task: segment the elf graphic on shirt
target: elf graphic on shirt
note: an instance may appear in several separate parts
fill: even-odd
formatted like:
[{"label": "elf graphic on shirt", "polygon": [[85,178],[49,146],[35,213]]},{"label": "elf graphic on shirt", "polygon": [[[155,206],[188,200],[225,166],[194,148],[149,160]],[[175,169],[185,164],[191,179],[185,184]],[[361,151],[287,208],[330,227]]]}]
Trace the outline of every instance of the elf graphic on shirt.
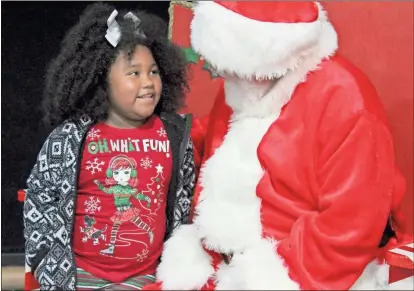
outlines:
[{"label": "elf graphic on shirt", "polygon": [[124,155],[118,155],[111,159],[106,173],[107,177],[106,184],[110,186],[105,187],[97,180],[94,181],[100,190],[113,195],[115,206],[117,210],[115,214],[110,218],[113,222],[113,226],[111,232],[110,243],[108,248],[101,251],[101,254],[108,255],[113,255],[115,246],[116,239],[119,227],[124,222],[130,221],[139,228],[148,232],[150,243],[153,241],[153,233],[149,226],[143,221],[141,219],[139,214],[140,210],[132,205],[130,201],[131,197],[148,202],[148,208],[150,205],[151,199],[134,188],[138,182],[137,175],[136,164],[135,160]]}]

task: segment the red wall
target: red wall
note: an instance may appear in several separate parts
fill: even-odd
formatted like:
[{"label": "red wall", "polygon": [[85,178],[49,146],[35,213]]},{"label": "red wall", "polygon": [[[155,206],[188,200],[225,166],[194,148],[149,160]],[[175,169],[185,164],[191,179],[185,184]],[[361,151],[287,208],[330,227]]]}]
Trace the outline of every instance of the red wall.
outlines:
[{"label": "red wall", "polygon": [[366,73],[376,87],[384,105],[389,119],[394,140],[396,155],[396,161],[407,181],[407,189],[404,206],[404,211],[407,216],[409,231],[413,234],[413,89],[413,19],[414,3],[410,1],[404,2],[322,2],[328,12],[328,16],[338,32],[339,38],[340,53],[345,56]]}]

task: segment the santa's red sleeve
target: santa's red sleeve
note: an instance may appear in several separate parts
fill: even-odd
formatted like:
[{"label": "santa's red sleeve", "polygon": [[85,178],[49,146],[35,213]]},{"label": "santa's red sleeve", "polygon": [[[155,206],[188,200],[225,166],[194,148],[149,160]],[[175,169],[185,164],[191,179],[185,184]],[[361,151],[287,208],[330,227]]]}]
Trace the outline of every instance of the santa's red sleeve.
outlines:
[{"label": "santa's red sleeve", "polygon": [[197,171],[199,170],[201,165],[203,153],[204,151],[204,145],[205,137],[207,129],[209,117],[209,115],[204,116],[206,117],[200,118],[194,118],[193,121],[191,132],[191,136],[194,146],[194,160]]},{"label": "santa's red sleeve", "polygon": [[320,137],[320,153],[318,157],[316,173],[318,184],[318,210],[301,216],[294,224],[289,237],[280,242],[278,251],[287,264],[291,278],[300,283],[301,290],[348,290],[357,281],[365,267],[373,260],[395,200],[400,200],[404,192],[395,193],[395,184],[398,174],[395,170],[392,138],[386,126],[370,113],[363,110]]},{"label": "santa's red sleeve", "polygon": [[197,174],[199,170],[203,161],[205,141],[207,136],[208,129],[210,125],[210,121],[215,122],[216,115],[223,114],[223,110],[227,112],[229,110],[225,104],[224,87],[224,83],[222,80],[219,84],[219,89],[217,94],[212,108],[209,114],[201,118],[194,118],[193,121],[191,133],[191,137],[194,145],[194,157]]}]

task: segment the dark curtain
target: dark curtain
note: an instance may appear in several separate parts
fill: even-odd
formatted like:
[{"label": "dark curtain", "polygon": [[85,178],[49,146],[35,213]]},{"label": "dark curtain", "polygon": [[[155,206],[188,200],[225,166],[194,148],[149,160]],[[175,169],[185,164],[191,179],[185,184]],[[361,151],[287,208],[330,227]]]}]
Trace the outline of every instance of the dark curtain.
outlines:
[{"label": "dark curtain", "polygon": [[[22,203],[17,201],[17,190],[25,187],[25,182],[34,163],[38,153],[50,130],[45,128],[40,121],[42,117],[40,105],[46,67],[52,57],[58,53],[60,43],[67,29],[75,23],[83,10],[90,2],[77,1],[67,2],[8,2],[3,1],[1,5],[2,36],[1,53],[2,69],[1,73],[2,137],[2,165],[1,169],[2,181],[1,195],[2,205],[2,253],[19,253],[24,252],[22,213]],[[131,9],[140,8],[159,15],[168,22],[168,13],[169,1],[113,1],[107,1],[119,9]]]}]

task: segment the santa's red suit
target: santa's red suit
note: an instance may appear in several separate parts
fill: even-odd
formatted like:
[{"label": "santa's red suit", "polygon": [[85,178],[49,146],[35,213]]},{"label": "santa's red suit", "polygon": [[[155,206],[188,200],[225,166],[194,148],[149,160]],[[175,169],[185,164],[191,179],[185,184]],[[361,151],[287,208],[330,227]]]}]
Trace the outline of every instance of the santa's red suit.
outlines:
[{"label": "santa's red suit", "polygon": [[400,208],[405,186],[404,181],[395,165],[393,144],[383,109],[376,91],[363,73],[335,53],[337,49],[337,35],[320,4],[311,2],[220,2],[200,1],[195,8],[191,36],[193,48],[225,76],[225,82],[206,123],[195,123],[193,135],[197,155],[201,157],[202,164],[197,188],[193,223],[178,228],[167,243],[156,275],[164,290],[189,290],[214,288],[218,290],[320,290],[381,289],[386,288],[388,277],[386,266],[379,259],[388,247],[378,247],[388,220],[397,235],[392,241],[398,240],[402,225]]}]

